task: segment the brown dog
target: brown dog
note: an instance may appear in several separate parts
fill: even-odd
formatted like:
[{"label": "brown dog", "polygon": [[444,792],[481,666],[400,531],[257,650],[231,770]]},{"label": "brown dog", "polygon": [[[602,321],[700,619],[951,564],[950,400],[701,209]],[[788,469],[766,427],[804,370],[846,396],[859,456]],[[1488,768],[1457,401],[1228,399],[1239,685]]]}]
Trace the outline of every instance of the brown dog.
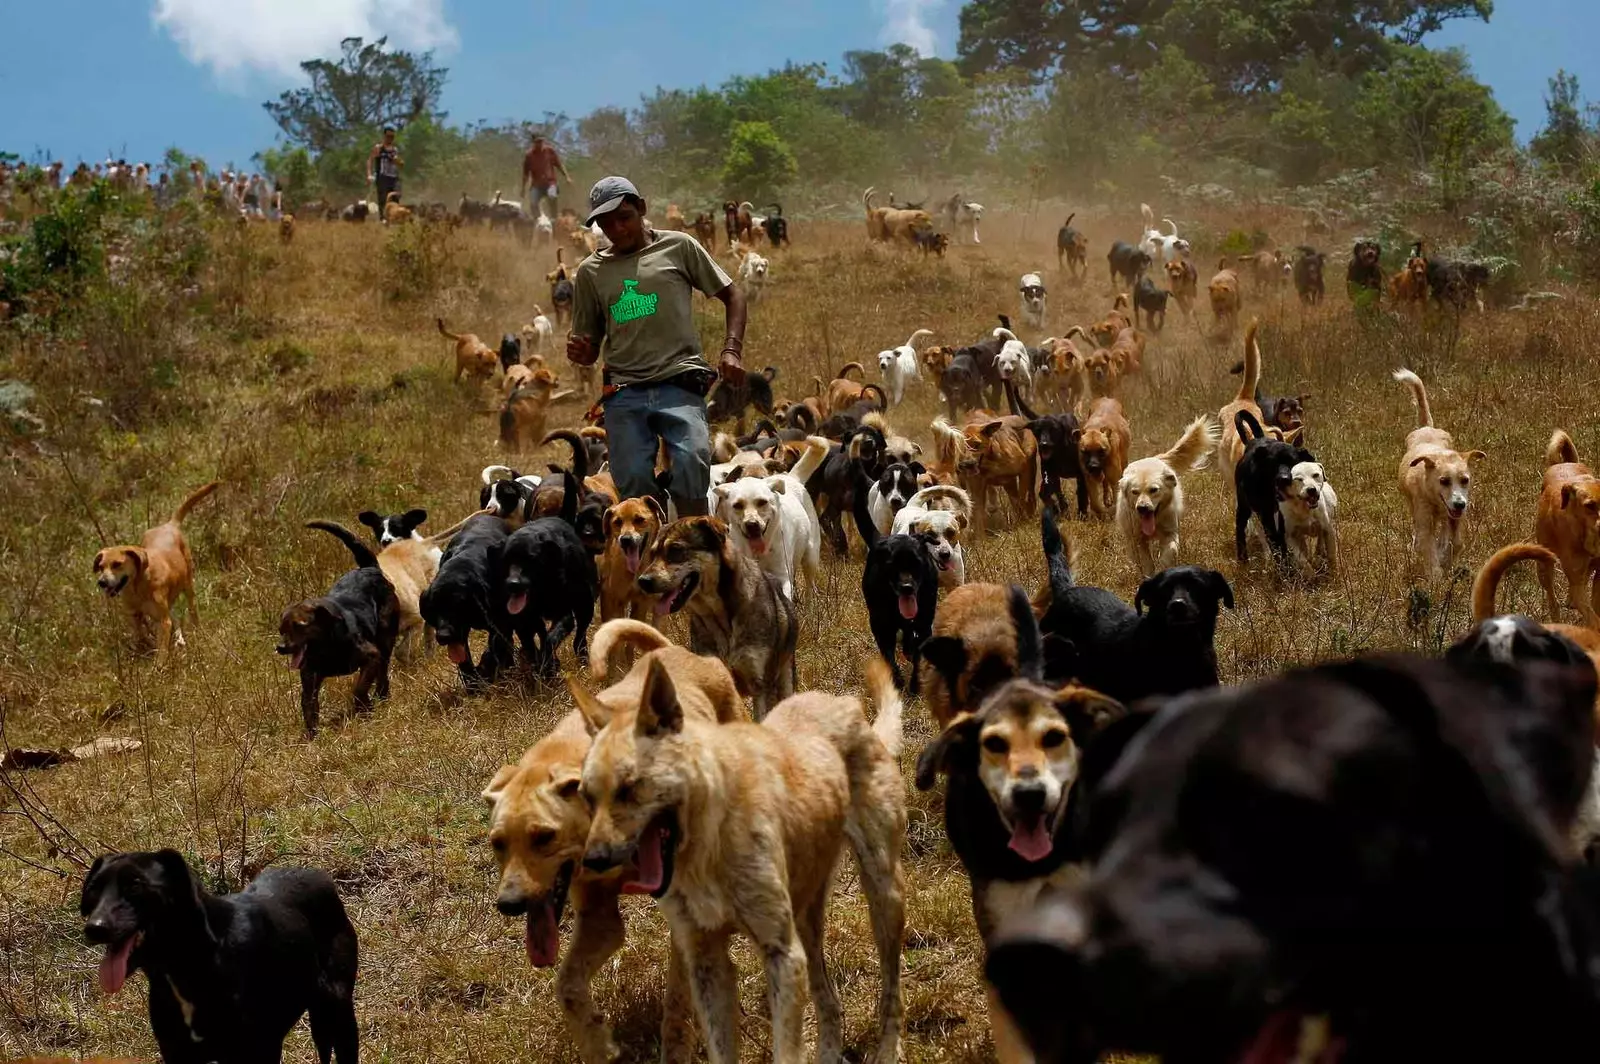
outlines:
[{"label": "brown dog", "polygon": [[1112,357],[1120,363],[1120,370],[1123,375],[1134,375],[1142,372],[1142,360],[1147,341],[1146,333],[1134,327],[1129,327],[1120,331],[1109,348]]},{"label": "brown dog", "polygon": [[1425,307],[1429,294],[1427,275],[1427,261],[1422,252],[1422,241],[1417,241],[1404,267],[1391,278],[1389,284],[1391,297],[1398,304],[1411,307],[1419,311]]},{"label": "brown dog", "polygon": [[714,252],[716,245],[716,228],[714,220],[708,212],[698,212],[692,225],[692,231],[701,244],[708,252]]},{"label": "brown dog", "polygon": [[1113,398],[1100,398],[1090,406],[1088,416],[1083,422],[1078,440],[1079,462],[1086,480],[1091,513],[1097,518],[1109,518],[1116,504],[1116,487],[1126,468],[1131,441],[1131,433],[1120,402]]},{"label": "brown dog", "polygon": [[1074,326],[1064,337],[1047,339],[1042,345],[1047,353],[1043,372],[1036,376],[1035,387],[1041,396],[1053,402],[1057,410],[1074,410],[1079,402],[1088,398],[1090,391],[1087,368],[1087,353],[1073,342],[1074,335],[1089,339],[1081,326]]},{"label": "brown dog", "polygon": [[656,599],[639,589],[637,579],[642,562],[668,518],[660,503],[652,496],[620,501],[606,510],[603,523],[606,545],[600,564],[600,616],[603,621],[626,617],[648,621],[653,614]]},{"label": "brown dog", "polygon": [[556,389],[557,377],[549,370],[541,366],[530,371],[528,380],[513,387],[504,400],[500,414],[499,429],[499,442],[502,447],[515,452],[523,452],[536,446],[544,439],[548,408]]},{"label": "brown dog", "polygon": [[455,342],[455,370],[452,381],[458,382],[464,373],[480,381],[492,378],[499,363],[497,351],[485,344],[474,334],[455,334],[447,331],[442,318],[436,318],[436,324],[440,334]]},{"label": "brown dog", "polygon": [[180,596],[186,598],[190,624],[199,623],[193,584],[194,573],[193,558],[179,526],[194,506],[217,489],[221,482],[212,482],[196,490],[178,506],[170,520],[145,532],[139,546],[117,546],[99,550],[92,565],[98,586],[108,598],[120,598],[133,626],[135,643],[142,651],[153,647],[164,652],[186,644],[182,631],[171,615]]},{"label": "brown dog", "polygon": [[869,238],[875,241],[884,242],[904,241],[909,245],[915,245],[917,232],[933,229],[933,218],[927,211],[919,209],[879,208],[874,205],[876,190],[870,187],[863,192]]},{"label": "brown dog", "polygon": [[1276,249],[1259,251],[1240,259],[1239,264],[1247,269],[1254,289],[1259,291],[1282,285],[1288,277],[1288,261],[1281,251]]},{"label": "brown dog", "polygon": [[285,214],[280,218],[279,227],[279,234],[280,242],[285,245],[291,244],[295,236],[296,228],[295,216],[291,214]]},{"label": "brown dog", "polygon": [[941,730],[959,715],[974,712],[990,691],[1017,673],[1017,629],[1009,611],[1009,588],[991,583],[969,583],[950,589],[936,610],[929,640],[923,644],[921,689],[935,724]]},{"label": "brown dog", "polygon": [[414,221],[414,213],[411,208],[400,205],[398,201],[400,193],[396,191],[392,191],[387,194],[384,218],[387,224],[395,225],[400,224],[409,224]]},{"label": "brown dog", "polygon": [[1240,411],[1248,411],[1259,424],[1265,424],[1266,420],[1254,398],[1260,379],[1259,318],[1253,318],[1247,328],[1244,344],[1245,348],[1244,367],[1240,385],[1234,400],[1225,405],[1219,412],[1221,431],[1218,455],[1219,465],[1225,484],[1233,485],[1234,471],[1244,451],[1244,442],[1237,431],[1236,416]]},{"label": "brown dog", "polygon": [[[1568,584],[1567,604],[1579,613],[1582,624],[1592,629],[1600,627],[1593,602],[1593,582],[1600,581],[1600,482],[1580,460],[1569,436],[1559,429],[1554,432],[1546,448],[1546,467],[1537,511],[1535,539],[1558,559]],[[1538,578],[1545,591],[1550,620],[1559,621],[1562,616],[1554,588],[1554,565],[1541,559]]]},{"label": "brown dog", "polygon": [[986,510],[990,487],[1001,487],[1011,498],[1015,513],[1024,518],[1033,516],[1036,504],[1036,438],[1026,428],[1029,419],[1017,416],[997,417],[987,411],[973,411],[962,430],[966,446],[958,455],[958,469],[961,484],[968,492],[974,504],[974,525],[977,536],[985,535],[987,524]]},{"label": "brown dog", "polygon": [[1412,547],[1421,571],[1434,580],[1453,564],[1461,545],[1468,510],[1472,462],[1487,457],[1484,451],[1457,452],[1450,434],[1435,427],[1423,381],[1409,370],[1398,370],[1393,377],[1410,388],[1418,410],[1419,426],[1406,437],[1406,449],[1399,468],[1400,489],[1406,498],[1413,524]]},{"label": "brown dog", "polygon": [[1101,320],[1093,324],[1088,330],[1097,345],[1101,347],[1110,347],[1123,331],[1134,326],[1134,321],[1129,315],[1130,304],[1129,297],[1124,293],[1119,293],[1115,298],[1112,310]]},{"label": "brown dog", "polygon": [[822,394],[823,417],[846,409],[858,401],[868,397],[868,392],[872,392],[880,410],[887,409],[887,397],[880,386],[851,379],[849,375],[853,371],[865,374],[861,362],[849,362],[841,368]]},{"label": "brown dog", "polygon": [[1192,262],[1187,259],[1177,259],[1164,264],[1169,290],[1177,302],[1182,313],[1187,317],[1192,318],[1194,305],[1197,299],[1198,289],[1198,273]]},{"label": "brown dog", "polygon": [[1208,284],[1208,294],[1215,325],[1222,327],[1225,336],[1231,336],[1237,327],[1237,321],[1242,305],[1238,273],[1228,266],[1229,259],[1223,257],[1218,264],[1218,271]]},{"label": "brown dog", "polygon": [[[622,945],[624,930],[620,906],[622,876],[616,872],[592,873],[582,864],[592,819],[580,788],[581,771],[592,742],[585,714],[597,721],[636,710],[647,674],[654,664],[671,675],[685,714],[708,723],[747,719],[729,672],[717,660],[693,655],[645,624],[624,619],[600,626],[593,637],[590,668],[603,675],[615,646],[646,652],[624,679],[594,696],[573,683],[572,691],[587,709],[571,711],[515,765],[502,766],[481,795],[491,808],[490,842],[499,871],[497,907],[504,915],[526,917],[525,950],[533,967],[549,967],[557,962],[561,919],[570,891],[577,920],[573,938],[555,980],[566,1024],[583,1064],[608,1064],[620,1058],[609,1028],[594,1006],[590,985],[595,975]],[[687,1064],[694,1052],[689,993],[677,948],[669,950],[661,1033],[663,1062]]]}]

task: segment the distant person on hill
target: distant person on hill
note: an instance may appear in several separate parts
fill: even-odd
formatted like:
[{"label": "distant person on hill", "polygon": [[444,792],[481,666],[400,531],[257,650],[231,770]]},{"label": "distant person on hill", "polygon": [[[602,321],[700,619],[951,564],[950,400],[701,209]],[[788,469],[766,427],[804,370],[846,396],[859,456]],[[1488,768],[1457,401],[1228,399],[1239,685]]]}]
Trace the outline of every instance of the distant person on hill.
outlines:
[{"label": "distant person on hill", "polygon": [[535,135],[522,163],[521,196],[528,197],[530,214],[540,214],[543,201],[548,200],[550,204],[549,217],[553,218],[557,215],[559,187],[556,180],[557,171],[568,183],[572,180],[565,168],[555,147],[542,136]]},{"label": "distant person on hill", "polygon": [[[603,178],[590,192],[587,224],[598,223],[611,244],[583,261],[576,270],[572,328],[567,344],[568,359],[585,367],[604,357],[602,402],[613,478],[623,499],[662,494],[653,477],[658,441],[666,445],[671,461],[670,497],[679,517],[708,514],[710,443],[705,397],[719,376],[737,386],[746,377],[741,358],[746,316],[744,295],[698,242],[685,232],[648,230],[643,223],[647,204],[630,180],[616,176]],[[694,318],[694,291],[720,300],[726,307],[726,333],[716,371],[704,360]]]},{"label": "distant person on hill", "polygon": [[380,221],[384,221],[390,193],[399,192],[400,172],[403,162],[395,142],[396,130],[392,127],[385,127],[382,132],[382,140],[373,146],[367,165],[367,182],[375,187]]}]

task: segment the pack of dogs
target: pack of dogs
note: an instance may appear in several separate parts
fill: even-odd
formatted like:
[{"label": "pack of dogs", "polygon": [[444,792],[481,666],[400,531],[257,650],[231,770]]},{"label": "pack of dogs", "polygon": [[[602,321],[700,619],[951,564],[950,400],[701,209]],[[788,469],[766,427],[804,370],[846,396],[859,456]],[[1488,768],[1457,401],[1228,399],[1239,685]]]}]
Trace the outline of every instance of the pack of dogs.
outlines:
[{"label": "pack of dogs", "polygon": [[[368,714],[390,694],[391,660],[442,648],[469,696],[509,682],[543,693],[563,682],[576,707],[484,787],[500,914],[522,921],[527,962],[555,971],[562,1021],[583,1064],[610,1064],[620,1050],[592,984],[626,941],[623,895],[647,895],[665,916],[673,944],[662,991],[661,1059],[741,1060],[734,936],[762,955],[774,1061],[845,1059],[844,1010],[823,958],[831,893],[847,851],[867,906],[878,976],[875,1016],[858,1055],[885,1064],[901,1059],[906,902],[905,697],[924,701],[934,735],[910,760],[915,788],[938,791],[948,844],[968,877],[995,1052],[1001,1061],[1091,1062],[1109,1053],[1278,1061],[1556,1052],[1589,1038],[1600,1012],[1600,883],[1584,861],[1600,842],[1600,635],[1590,581],[1600,569],[1600,484],[1564,430],[1550,436],[1533,541],[1497,550],[1473,581],[1473,628],[1440,659],[1377,654],[1224,687],[1215,634],[1237,591],[1222,571],[1184,561],[1185,481],[1214,465],[1233,487],[1236,561],[1309,585],[1339,576],[1338,494],[1312,449],[1307,393],[1264,393],[1264,327],[1248,321],[1232,400],[1190,419],[1166,451],[1137,458],[1121,391],[1138,385],[1171,296],[1189,318],[1199,291],[1189,242],[1145,206],[1143,236],[1107,253],[1116,298],[1105,315],[1029,346],[1007,317],[971,343],[943,343],[926,327],[867,362],[849,362],[796,398],[774,367],[715,387],[709,516],[677,516],[665,497],[622,498],[610,476],[604,427],[547,428],[559,381],[545,363],[574,292],[559,248],[549,303],[496,347],[435,322],[453,349],[455,381],[503,379],[500,440],[508,456],[558,444],[568,455],[545,475],[485,467],[455,526],[426,535],[427,510],[359,513],[372,543],[334,519],[306,523],[339,541],[355,565],[281,614],[276,651],[299,676],[305,736],[323,730],[322,685],[352,675],[351,713]],[[212,895],[180,853],[108,853],[87,871],[79,908],[107,995],[144,970],[151,1029],[165,1061],[274,1059],[303,1015],[322,1064],[356,1064],[358,936],[331,877],[314,869],[268,868],[238,894]],[[1425,382],[1399,369],[1417,412],[1398,470],[1417,574],[1435,580],[1460,560],[1479,450],[1464,450],[1436,423]],[[92,565],[98,589],[124,607],[138,645],[169,654],[186,645],[176,609],[195,627],[195,563],[180,526],[216,483],[195,490],[137,545],[104,548]],[[800,603],[823,591],[822,550],[847,558],[862,544],[861,594],[875,651],[862,648],[857,695],[799,689]],[[1357,240],[1346,276],[1353,297],[1469,306],[1489,278],[1472,263],[1411,262],[1387,280],[1376,241]],[[994,521],[1039,530],[1036,589],[967,579]],[[1081,582],[1075,520],[1109,523],[1140,580],[1132,599]],[[766,278],[753,234],[787,244],[784,216],[728,201],[723,224],[753,303]],[[863,193],[870,239],[918,245],[934,215]],[[1534,561],[1551,623],[1495,611],[1499,582],[1519,562]],[[928,450],[891,423],[913,388],[938,394]],[[1289,280],[1307,306],[1323,300],[1325,255],[1306,245],[1287,260]],[[1213,276],[1207,292],[1217,322],[1239,320],[1245,262]],[[1044,333],[1050,314],[1043,275],[1030,271],[1018,283],[1022,329]],[[1058,236],[1058,269],[1081,285],[1088,242],[1068,217]],[[983,207],[955,195],[937,214],[976,245]],[[496,226],[499,196],[459,203],[460,216]],[[713,214],[690,220],[672,204],[668,223],[714,242]],[[682,647],[661,628],[674,613],[687,620]]]}]

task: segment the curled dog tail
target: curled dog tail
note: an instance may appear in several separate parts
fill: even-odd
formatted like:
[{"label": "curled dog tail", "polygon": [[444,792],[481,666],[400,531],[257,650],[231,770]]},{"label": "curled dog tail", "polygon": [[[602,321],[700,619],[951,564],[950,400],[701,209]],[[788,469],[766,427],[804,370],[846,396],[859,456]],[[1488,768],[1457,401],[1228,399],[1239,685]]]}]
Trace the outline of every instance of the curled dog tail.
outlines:
[{"label": "curled dog tail", "polygon": [[588,450],[578,432],[570,429],[559,429],[547,433],[542,443],[547,444],[556,441],[565,442],[572,452],[572,472],[581,483],[588,475]]},{"label": "curled dog tail", "polygon": [[1073,212],[1068,215],[1063,223],[1062,228],[1066,228],[1070,227],[1072,222],[1076,215],[1076,212]]},{"label": "curled dog tail", "polygon": [[1416,374],[1409,370],[1402,369],[1394,372],[1394,379],[1407,385],[1413,393],[1413,398],[1419,413],[1419,427],[1435,427],[1426,390],[1424,384]]},{"label": "curled dog tail", "polygon": [[863,386],[861,393],[861,398],[866,399],[868,391],[876,393],[880,411],[886,410],[889,404],[887,396],[885,392],[879,385],[872,383],[868,383]]},{"label": "curled dog tail", "polygon": [[181,502],[174,512],[171,523],[179,524],[197,504],[215,491],[221,485],[221,481],[213,481],[196,490]]},{"label": "curled dog tail", "polygon": [[[803,403],[796,403],[792,404],[788,411],[788,421],[789,425],[811,434],[815,432],[817,427],[817,422],[813,411]],[[813,378],[820,381],[820,378]]]},{"label": "curled dog tail", "polygon": [[446,541],[463,528],[474,518],[480,516],[493,516],[493,511],[486,509],[480,509],[468,515],[452,526],[442,531],[431,534],[422,541],[429,545],[435,545]]},{"label": "curled dog tail", "polygon": [[849,374],[852,369],[861,374],[864,380],[865,371],[863,363],[853,361],[846,364],[839,369],[835,375],[835,379],[850,379]]},{"label": "curled dog tail", "polygon": [[922,328],[915,331],[908,339],[904,346],[912,348],[914,352],[919,350],[917,345],[920,340],[934,335],[932,329]]},{"label": "curled dog tail", "polygon": [[864,662],[864,673],[868,695],[877,708],[877,714],[871,726],[873,733],[886,749],[890,757],[898,759],[902,751],[903,739],[903,703],[899,692],[895,686],[890,669],[881,656],[873,655]]},{"label": "curled dog tail", "polygon": [[874,200],[876,193],[875,187],[867,187],[862,194],[862,200],[865,210],[870,213],[874,208],[873,200]]},{"label": "curled dog tail", "polygon": [[1260,325],[1259,318],[1252,318],[1247,329],[1244,342],[1244,359],[1242,365],[1243,376],[1236,397],[1236,401],[1254,401],[1254,396],[1260,381],[1261,359],[1258,337]]},{"label": "curled dog tail", "polygon": [[805,441],[805,452],[788,472],[803,484],[807,482],[825,460],[832,446],[831,441],[821,436],[809,435]]},{"label": "curled dog tail", "polygon": [[359,568],[377,567],[377,555],[350,530],[336,522],[318,519],[307,522],[306,527],[326,531],[342,541],[351,552]]},{"label": "curled dog tail", "polygon": [[[506,479],[515,480],[518,476],[517,472],[510,467],[502,465],[491,465],[485,467],[480,474],[482,484],[487,487],[499,479]],[[503,478],[498,474],[504,474]]]},{"label": "curled dog tail", "polygon": [[1547,445],[1545,456],[1546,467],[1566,463],[1578,464],[1580,460],[1573,442],[1564,430],[1556,429],[1553,433]]},{"label": "curled dog tail", "polygon": [[593,675],[602,677],[608,674],[611,653],[618,647],[626,647],[641,654],[673,645],[664,633],[642,621],[619,618],[604,623],[594,632],[590,642],[590,670]]},{"label": "curled dog tail", "polygon": [[824,397],[827,389],[827,385],[818,374],[814,374],[811,381],[813,385],[815,396],[820,399]]},{"label": "curled dog tail", "polygon": [[458,341],[462,338],[457,334],[452,333],[446,330],[445,325],[442,318],[436,318],[436,324],[439,332],[448,339]]},{"label": "curled dog tail", "polygon": [[[1247,443],[1263,437],[1265,433],[1260,423],[1249,410],[1241,409],[1235,413],[1235,429],[1242,442]],[[1245,432],[1248,427],[1249,433]]]},{"label": "curled dog tail", "polygon": [[954,485],[937,484],[918,490],[908,502],[908,507],[917,506],[928,508],[930,503],[942,500],[953,501],[959,505],[959,513],[970,518],[971,508],[971,498],[966,490]]},{"label": "curled dog tail", "polygon": [[1144,229],[1148,231],[1155,228],[1155,220],[1152,208],[1147,204],[1141,203],[1140,208],[1144,223]]},{"label": "curled dog tail", "polygon": [[1006,341],[1017,341],[1018,339],[1012,331],[1006,327],[993,329],[992,337]]},{"label": "curled dog tail", "polygon": [[1472,590],[1472,602],[1473,620],[1475,624],[1497,615],[1496,599],[1499,585],[1505,573],[1514,565],[1521,561],[1532,560],[1551,567],[1558,563],[1558,559],[1552,551],[1536,543],[1519,543],[1503,547],[1487,560],[1474,579]]},{"label": "curled dog tail", "polygon": [[1202,415],[1195,419],[1172,448],[1159,457],[1180,473],[1201,469],[1208,464],[1220,440],[1220,430],[1215,420],[1209,415]]}]

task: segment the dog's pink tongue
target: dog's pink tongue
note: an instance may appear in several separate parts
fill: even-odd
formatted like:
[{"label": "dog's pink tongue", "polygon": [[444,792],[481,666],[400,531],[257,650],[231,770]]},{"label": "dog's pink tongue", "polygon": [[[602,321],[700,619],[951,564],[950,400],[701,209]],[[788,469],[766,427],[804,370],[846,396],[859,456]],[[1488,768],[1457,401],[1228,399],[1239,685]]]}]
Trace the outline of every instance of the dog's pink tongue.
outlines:
[{"label": "dog's pink tongue", "polygon": [[764,555],[767,551],[767,542],[762,538],[753,538],[747,537],[747,543],[753,555],[759,556]]},{"label": "dog's pink tongue", "polygon": [[916,618],[918,610],[918,601],[915,595],[903,592],[898,598],[899,611],[904,619],[912,620]]},{"label": "dog's pink tongue", "polygon": [[509,596],[507,602],[507,609],[510,614],[515,615],[519,614],[526,608],[528,595],[525,593],[516,593]]},{"label": "dog's pink tongue", "polygon": [[1014,830],[1008,847],[1025,860],[1035,862],[1043,859],[1051,853],[1053,843],[1045,828],[1045,818],[1041,817],[1029,823],[1019,823]]},{"label": "dog's pink tongue", "polygon": [[631,574],[636,574],[639,566],[641,552],[638,544],[622,546],[622,551],[627,570]]},{"label": "dog's pink tongue", "polygon": [[458,665],[465,663],[468,658],[468,646],[464,643],[452,643],[447,645],[447,654],[451,663]]},{"label": "dog's pink tongue", "polygon": [[128,962],[134,943],[134,938],[130,937],[121,943],[107,948],[99,967],[99,979],[102,990],[108,995],[114,995],[120,991],[127,979]]},{"label": "dog's pink tongue", "polygon": [[663,595],[659,598],[655,606],[655,612],[658,616],[668,614],[671,610],[674,603],[679,593],[678,588]]},{"label": "dog's pink tongue", "polygon": [[1156,532],[1156,520],[1154,512],[1140,512],[1139,517],[1141,534],[1146,537],[1154,536]]},{"label": "dog's pink tongue", "polygon": [[559,929],[554,905],[547,900],[528,912],[526,917],[525,938],[526,952],[532,967],[550,967],[557,963],[559,948]]},{"label": "dog's pink tongue", "polygon": [[648,828],[639,844],[633,877],[621,887],[624,893],[648,894],[660,889],[664,877],[663,846],[664,830]]},{"label": "dog's pink tongue", "polygon": [[295,650],[288,661],[288,667],[292,670],[297,670],[300,668],[306,652],[306,648],[302,647]]}]

